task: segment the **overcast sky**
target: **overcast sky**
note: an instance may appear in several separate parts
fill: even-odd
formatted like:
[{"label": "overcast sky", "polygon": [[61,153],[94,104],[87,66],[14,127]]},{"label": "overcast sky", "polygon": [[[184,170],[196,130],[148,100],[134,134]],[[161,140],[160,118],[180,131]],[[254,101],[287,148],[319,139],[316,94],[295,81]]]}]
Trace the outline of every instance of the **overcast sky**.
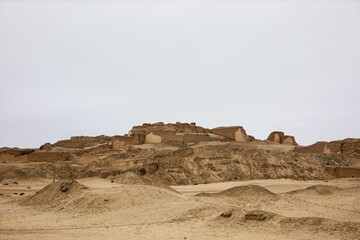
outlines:
[{"label": "overcast sky", "polygon": [[272,130],[282,130],[287,134],[295,136],[299,144],[306,145],[319,140],[332,140],[350,137],[360,137],[360,1],[335,0],[233,1],[218,0],[208,1],[138,1],[62,1],[0,0],[0,146],[37,147],[46,142],[54,142],[77,135],[123,135],[133,126],[148,122],[195,122],[199,125],[210,128],[223,125],[242,125],[249,134],[264,140]]}]

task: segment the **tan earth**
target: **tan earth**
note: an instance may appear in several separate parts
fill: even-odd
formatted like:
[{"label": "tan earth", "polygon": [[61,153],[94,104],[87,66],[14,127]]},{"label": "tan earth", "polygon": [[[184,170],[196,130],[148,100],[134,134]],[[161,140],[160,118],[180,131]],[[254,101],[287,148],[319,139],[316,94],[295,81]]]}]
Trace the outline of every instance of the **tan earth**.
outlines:
[{"label": "tan earth", "polygon": [[36,149],[0,148],[0,239],[165,239],[339,239],[360,239],[360,139],[347,139],[329,142],[319,142],[309,146],[298,146],[294,137],[279,131],[272,132],[266,140],[259,140],[247,134],[243,127],[237,126],[209,129],[197,126],[193,123],[178,123],[172,124],[156,123],[133,127],[128,134],[122,136],[74,137],[51,144],[47,143]]},{"label": "tan earth", "polygon": [[97,178],[87,178],[76,181],[62,180],[52,184],[50,180],[26,181],[0,186],[0,239],[172,239],[360,239],[360,178],[338,179],[326,181],[313,180],[309,181],[299,181],[286,179],[270,180],[255,180],[168,187],[145,185],[128,185]]}]

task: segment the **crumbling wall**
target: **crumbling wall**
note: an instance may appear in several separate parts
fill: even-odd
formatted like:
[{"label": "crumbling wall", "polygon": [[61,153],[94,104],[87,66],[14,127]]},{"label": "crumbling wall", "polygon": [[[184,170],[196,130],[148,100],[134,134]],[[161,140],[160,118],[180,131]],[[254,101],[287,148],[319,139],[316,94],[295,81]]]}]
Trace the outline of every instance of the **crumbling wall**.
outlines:
[{"label": "crumbling wall", "polygon": [[238,142],[243,142],[248,141],[248,137],[244,129],[243,128],[239,128],[235,133],[235,141]]},{"label": "crumbling wall", "polygon": [[[173,123],[165,124],[161,122],[153,124],[144,124],[140,126],[135,126],[129,131],[129,135],[139,134],[141,135],[145,135],[145,143],[161,143],[178,144],[180,145],[190,143],[196,143],[204,141],[210,141],[223,140],[223,138],[219,136],[217,138],[210,134],[210,130],[196,125],[195,123],[180,123],[178,122],[174,124]],[[235,138],[235,133],[233,133],[233,138]]]},{"label": "crumbling wall", "polygon": [[276,131],[272,132],[268,137],[267,140],[281,144],[279,143],[281,143],[281,139],[284,135],[284,132]]},{"label": "crumbling wall", "polygon": [[178,144],[183,144],[184,142],[184,133],[180,133],[172,131],[159,131],[155,133],[161,136],[162,140],[161,142],[163,143]]},{"label": "crumbling wall", "polygon": [[16,162],[16,161],[20,162],[27,161],[27,156],[25,155],[21,156],[17,156],[13,154],[7,153],[0,153],[0,162]]},{"label": "crumbling wall", "polygon": [[281,144],[292,145],[297,145],[297,144],[294,137],[292,136],[291,136],[286,135],[282,137],[281,140]]},{"label": "crumbling wall", "polygon": [[100,144],[111,143],[112,139],[113,138],[106,136],[103,135],[95,137],[83,136],[76,136],[69,138],[71,139],[63,140],[59,141],[53,144],[54,147],[60,147],[67,148],[80,149],[88,147],[94,147]]},{"label": "crumbling wall", "polygon": [[341,154],[355,152],[360,152],[360,139],[344,139],[346,140],[333,141],[329,142],[321,141],[323,142],[318,142],[309,146],[297,146],[294,150],[295,152],[302,153],[323,153],[332,154],[330,153]]},{"label": "crumbling wall", "polygon": [[27,161],[32,162],[49,162],[64,161],[68,161],[69,159],[69,155],[68,153],[56,152],[44,152],[38,151],[40,152],[35,152],[27,155]]},{"label": "crumbling wall", "polygon": [[230,127],[219,127],[212,129],[211,128],[211,133],[228,138],[228,139],[233,141],[242,142],[247,141],[247,136],[246,132],[243,127],[239,126],[234,126]]},{"label": "crumbling wall", "polygon": [[268,136],[267,140],[273,142],[281,144],[292,145],[299,145],[296,142],[295,138],[294,136],[286,135],[285,136],[284,132],[278,131],[274,131]]},{"label": "crumbling wall", "polygon": [[201,142],[216,141],[232,141],[243,142],[252,140],[247,135],[243,127],[239,126],[227,127],[221,127],[215,128],[211,130],[198,126],[194,123],[182,123],[178,122],[174,124],[172,123],[165,124],[161,122],[153,124],[146,123],[140,126],[135,126],[129,131],[129,135],[136,134],[143,134],[146,136],[145,141],[147,143],[158,143],[183,144],[197,143]]},{"label": "crumbling wall", "polygon": [[328,150],[329,148],[330,153],[341,153],[341,148],[342,142],[338,141],[332,141],[334,142],[329,142],[327,145]]},{"label": "crumbling wall", "polygon": [[210,134],[206,133],[208,134],[185,134],[184,137],[184,144],[188,144],[195,143],[203,142],[220,141],[229,141],[225,138],[214,134]]},{"label": "crumbling wall", "polygon": [[128,137],[124,136],[114,136],[112,139],[112,147],[114,150],[118,150],[123,149],[127,146],[130,145],[132,145],[132,139]]},{"label": "crumbling wall", "polygon": [[0,154],[0,161],[3,162],[14,162],[18,161],[19,162],[23,162],[28,160],[27,156],[36,151],[33,149],[23,149],[11,148],[7,148],[5,149],[1,149]]},{"label": "crumbling wall", "polygon": [[138,145],[143,144],[145,143],[146,135],[144,134],[133,134],[131,135],[130,136],[131,140],[132,139],[131,143],[134,145]]},{"label": "crumbling wall", "polygon": [[298,153],[324,153],[324,150],[328,148],[325,147],[327,146],[327,142],[321,141],[323,142],[317,142],[314,144],[307,146],[299,146],[295,147],[294,151]]},{"label": "crumbling wall", "polygon": [[360,139],[345,139],[341,146],[341,153],[354,153],[352,152],[360,153]]},{"label": "crumbling wall", "polygon": [[145,139],[145,143],[161,143],[162,141],[162,137],[159,135],[157,135],[152,132],[150,132],[150,133],[146,135]]},{"label": "crumbling wall", "polygon": [[133,134],[129,136],[116,136],[112,137],[112,148],[115,150],[120,150],[125,148],[128,146],[144,144],[145,142],[146,136],[143,134]]}]

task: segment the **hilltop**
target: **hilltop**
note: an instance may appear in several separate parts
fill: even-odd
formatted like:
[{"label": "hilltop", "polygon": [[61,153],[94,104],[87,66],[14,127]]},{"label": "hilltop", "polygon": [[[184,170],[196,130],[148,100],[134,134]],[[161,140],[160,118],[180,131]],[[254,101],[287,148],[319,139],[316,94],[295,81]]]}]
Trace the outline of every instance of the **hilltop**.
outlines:
[{"label": "hilltop", "polygon": [[46,177],[67,178],[99,177],[112,179],[118,182],[176,184],[192,184],[253,179],[275,179],[279,178],[302,179],[328,179],[342,177],[355,177],[360,176],[360,139],[348,139],[329,142],[319,142],[309,146],[299,146],[294,136],[287,135],[280,131],[270,132],[268,139],[260,140],[248,134],[242,126],[219,127],[211,129],[198,126],[194,123],[173,123],[165,124],[160,122],[153,124],[144,124],[140,126],[134,126],[126,135],[92,137],[86,136],[78,136],[52,143],[47,143],[36,149],[1,148],[0,153],[1,168],[0,180],[13,179],[42,178]]}]

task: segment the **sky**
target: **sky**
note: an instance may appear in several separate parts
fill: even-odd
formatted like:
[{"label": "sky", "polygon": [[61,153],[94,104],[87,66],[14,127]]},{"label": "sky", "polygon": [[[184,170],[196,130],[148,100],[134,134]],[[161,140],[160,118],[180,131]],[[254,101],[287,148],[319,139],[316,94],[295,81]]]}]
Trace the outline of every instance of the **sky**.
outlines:
[{"label": "sky", "polygon": [[74,136],[123,135],[135,125],[156,122],[195,122],[200,126],[211,128],[219,126],[243,126],[248,133],[258,139],[265,139],[273,130],[280,130],[289,135],[294,135],[299,145],[308,145],[320,140],[327,141],[360,136],[360,1],[338,0],[266,0],[240,1],[216,0],[161,0],[155,1],[65,0],[61,1],[49,0],[0,0],[0,147],[38,147],[47,142],[51,143]]}]

